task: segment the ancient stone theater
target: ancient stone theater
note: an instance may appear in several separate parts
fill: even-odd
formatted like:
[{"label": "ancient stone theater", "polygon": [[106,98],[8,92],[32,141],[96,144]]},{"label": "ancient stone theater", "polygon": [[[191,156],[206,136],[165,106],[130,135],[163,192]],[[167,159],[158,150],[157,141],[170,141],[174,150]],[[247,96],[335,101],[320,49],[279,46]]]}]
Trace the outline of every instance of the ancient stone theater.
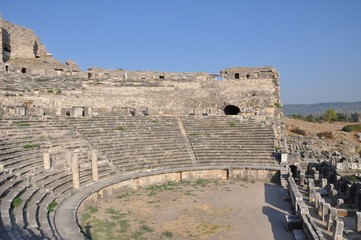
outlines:
[{"label": "ancient stone theater", "polygon": [[83,72],[74,61],[59,62],[47,50],[33,31],[1,19],[0,24],[0,152],[0,206],[1,214],[0,235],[2,239],[84,239],[83,230],[79,227],[77,214],[89,203],[109,197],[126,187],[137,188],[157,183],[187,179],[208,178],[235,179],[245,177],[266,180],[278,180],[287,161],[284,155],[285,146],[280,89],[279,74],[274,67],[230,67],[213,74],[197,72],[129,71],[122,69],[112,70],[93,67]]}]

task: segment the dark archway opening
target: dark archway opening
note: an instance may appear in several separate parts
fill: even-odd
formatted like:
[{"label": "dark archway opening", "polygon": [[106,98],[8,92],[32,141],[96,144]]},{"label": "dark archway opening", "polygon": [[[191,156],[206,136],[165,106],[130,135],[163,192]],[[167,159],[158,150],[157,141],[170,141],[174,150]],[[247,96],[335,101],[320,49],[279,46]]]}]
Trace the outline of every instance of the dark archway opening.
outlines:
[{"label": "dark archway opening", "polygon": [[292,174],[294,178],[298,177],[297,172],[297,166],[293,165],[290,165],[290,169]]},{"label": "dark archway opening", "polygon": [[236,106],[232,105],[228,105],[228,106],[224,108],[224,111],[225,115],[238,115],[240,113],[240,109]]},{"label": "dark archway opening", "polygon": [[27,74],[27,69],[26,68],[22,68],[21,71],[21,73],[25,74],[26,72]]},{"label": "dark archway opening", "polygon": [[235,75],[235,79],[239,79],[240,77],[239,73],[236,73]]}]

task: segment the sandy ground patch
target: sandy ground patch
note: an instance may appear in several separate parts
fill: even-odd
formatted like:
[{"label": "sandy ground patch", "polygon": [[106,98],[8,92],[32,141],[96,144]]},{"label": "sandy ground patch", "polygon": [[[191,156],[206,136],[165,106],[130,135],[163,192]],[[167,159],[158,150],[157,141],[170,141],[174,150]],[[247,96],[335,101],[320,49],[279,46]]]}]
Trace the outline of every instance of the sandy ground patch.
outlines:
[{"label": "sandy ground patch", "polygon": [[89,208],[81,218],[84,231],[91,235],[92,239],[207,239],[243,239],[247,240],[262,239],[293,239],[292,234],[285,231],[285,216],[291,207],[290,203],[283,200],[279,191],[279,186],[272,183],[260,182],[209,180],[199,180],[195,181],[175,182],[150,187],[136,191],[120,194],[108,202],[102,202]]}]

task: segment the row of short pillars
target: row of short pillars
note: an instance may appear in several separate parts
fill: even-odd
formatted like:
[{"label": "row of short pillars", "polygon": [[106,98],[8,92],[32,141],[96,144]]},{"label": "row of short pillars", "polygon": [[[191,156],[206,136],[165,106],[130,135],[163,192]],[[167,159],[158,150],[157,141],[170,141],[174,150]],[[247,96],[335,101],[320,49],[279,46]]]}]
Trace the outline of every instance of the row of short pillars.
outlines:
[{"label": "row of short pillars", "polygon": [[[67,166],[71,166],[73,179],[73,188],[75,189],[79,189],[80,187],[80,180],[79,167],[78,154],[70,151],[69,152],[68,150],[66,160],[67,158]],[[97,155],[96,150],[92,150],[92,181],[96,182],[97,181],[99,180],[98,170],[98,166]],[[50,154],[49,152],[45,152],[43,156],[44,164],[44,169],[47,170],[51,168],[51,163]]]}]

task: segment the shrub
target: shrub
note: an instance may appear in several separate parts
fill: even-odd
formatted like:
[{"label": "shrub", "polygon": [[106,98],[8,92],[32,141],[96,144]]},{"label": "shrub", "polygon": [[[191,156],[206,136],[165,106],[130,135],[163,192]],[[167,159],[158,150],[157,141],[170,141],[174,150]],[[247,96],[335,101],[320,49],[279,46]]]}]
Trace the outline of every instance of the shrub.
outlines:
[{"label": "shrub", "polygon": [[190,133],[189,136],[194,138],[198,137],[198,133],[194,132],[192,133]]},{"label": "shrub", "polygon": [[275,103],[275,107],[280,109],[283,108],[282,104],[280,103]]},{"label": "shrub", "polygon": [[23,146],[24,149],[26,149],[39,148],[41,146],[37,144],[32,144],[30,143]]},{"label": "shrub", "polygon": [[166,231],[162,233],[162,236],[164,236],[168,238],[171,238],[175,235],[170,231]]},{"label": "shrub", "polygon": [[361,124],[357,124],[355,125],[347,125],[342,128],[342,131],[349,132],[361,132]]},{"label": "shrub", "polygon": [[229,126],[232,127],[236,127],[236,122],[233,122],[233,121],[229,123]]},{"label": "shrub", "polygon": [[360,181],[358,177],[354,175],[353,175],[346,176],[347,179],[352,182],[359,182]]},{"label": "shrub", "polygon": [[153,232],[154,230],[150,227],[149,226],[144,224],[144,225],[141,226],[140,229],[146,232]]},{"label": "shrub", "polygon": [[334,137],[332,132],[326,131],[325,132],[321,132],[316,134],[316,136],[320,138],[321,139],[325,138],[326,139],[333,139]]},{"label": "shrub", "polygon": [[290,132],[294,133],[299,135],[306,136],[306,134],[307,134],[305,130],[303,130],[298,127],[295,128],[291,129],[290,128]]},{"label": "shrub", "polygon": [[15,197],[17,198],[14,198],[11,205],[13,205],[11,206],[15,208],[21,205],[22,201],[23,200],[19,197]]},{"label": "shrub", "polygon": [[124,127],[122,126],[117,127],[115,130],[122,131],[124,130]]},{"label": "shrub", "polygon": [[49,204],[47,208],[48,210],[48,212],[53,212],[58,204],[55,200],[53,201]]},{"label": "shrub", "polygon": [[22,122],[18,122],[13,124],[16,126],[18,126],[22,127],[27,126],[31,126],[31,124],[30,123]]}]

